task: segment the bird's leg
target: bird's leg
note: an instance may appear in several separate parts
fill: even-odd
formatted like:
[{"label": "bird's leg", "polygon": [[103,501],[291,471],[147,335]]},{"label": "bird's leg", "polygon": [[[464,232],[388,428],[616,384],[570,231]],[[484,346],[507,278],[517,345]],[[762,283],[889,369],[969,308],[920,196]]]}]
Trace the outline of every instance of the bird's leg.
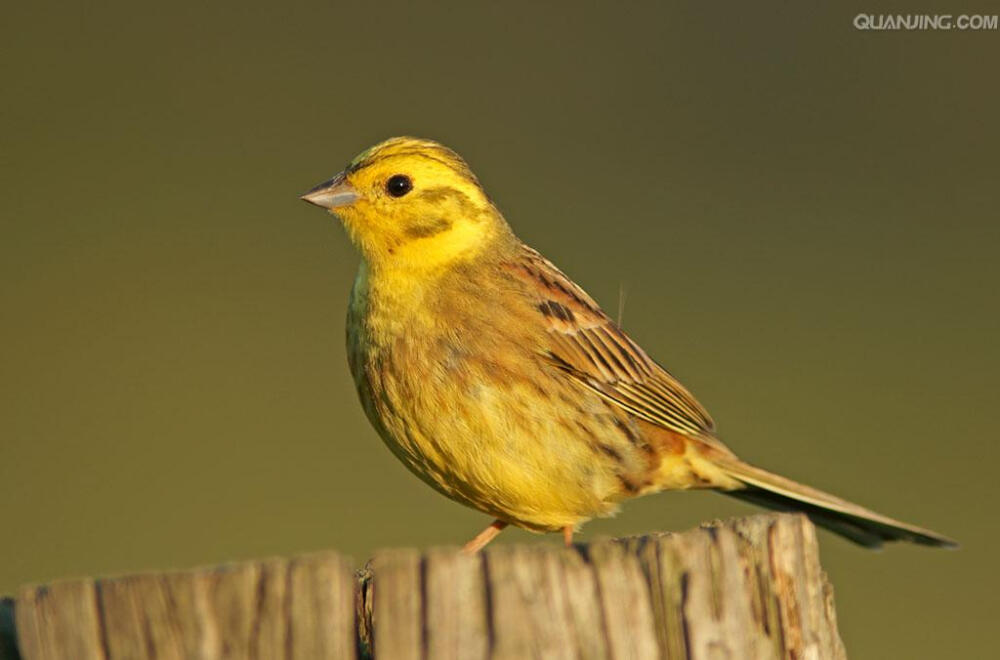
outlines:
[{"label": "bird's leg", "polygon": [[573,526],[566,526],[562,528],[563,536],[566,547],[571,547],[573,538],[574,531]]},{"label": "bird's leg", "polygon": [[477,535],[470,541],[463,546],[462,552],[465,554],[474,554],[478,552],[499,534],[509,524],[500,520],[495,520],[493,523]]}]

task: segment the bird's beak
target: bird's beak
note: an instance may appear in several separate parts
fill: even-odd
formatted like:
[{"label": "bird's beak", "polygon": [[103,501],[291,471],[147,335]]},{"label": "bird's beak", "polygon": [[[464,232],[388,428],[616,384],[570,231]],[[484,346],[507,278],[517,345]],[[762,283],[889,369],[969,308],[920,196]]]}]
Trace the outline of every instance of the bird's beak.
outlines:
[{"label": "bird's beak", "polygon": [[346,181],[345,173],[341,172],[328,181],[321,183],[301,196],[300,199],[315,205],[332,210],[350,205],[359,199],[360,195],[354,187]]}]

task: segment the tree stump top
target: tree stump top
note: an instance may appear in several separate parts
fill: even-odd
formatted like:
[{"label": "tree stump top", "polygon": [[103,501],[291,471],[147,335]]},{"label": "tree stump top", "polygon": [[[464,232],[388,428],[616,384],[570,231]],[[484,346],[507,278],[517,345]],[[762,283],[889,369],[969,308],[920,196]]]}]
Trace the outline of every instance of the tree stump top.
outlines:
[{"label": "tree stump top", "polygon": [[566,549],[552,545],[497,545],[474,557],[450,549],[382,551],[357,574],[346,559],[333,552],[183,571],[97,579],[88,578],[24,587],[15,599],[0,604],[0,657],[105,659],[130,658],[519,658],[845,658],[837,629],[832,593],[820,566],[814,529],[803,515],[773,514],[713,523],[690,531],[595,542]]}]

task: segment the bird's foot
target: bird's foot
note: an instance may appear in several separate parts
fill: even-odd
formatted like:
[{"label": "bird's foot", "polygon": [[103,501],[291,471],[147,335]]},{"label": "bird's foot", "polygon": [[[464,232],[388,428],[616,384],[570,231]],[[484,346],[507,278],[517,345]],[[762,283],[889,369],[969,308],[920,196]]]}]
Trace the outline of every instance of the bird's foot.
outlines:
[{"label": "bird's foot", "polygon": [[463,554],[476,554],[499,534],[508,524],[504,521],[496,520],[493,523],[477,535],[470,541],[463,546],[462,550]]}]

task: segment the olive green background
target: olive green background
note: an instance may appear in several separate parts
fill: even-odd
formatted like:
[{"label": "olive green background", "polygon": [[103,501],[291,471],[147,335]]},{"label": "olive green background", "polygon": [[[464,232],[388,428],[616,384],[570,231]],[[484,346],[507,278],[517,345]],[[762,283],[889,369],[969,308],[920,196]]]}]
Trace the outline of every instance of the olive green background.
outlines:
[{"label": "olive green background", "polygon": [[[372,143],[399,133],[437,138],[464,154],[521,237],[551,258],[615,314],[623,285],[625,329],[694,390],[716,417],[723,439],[751,461],[960,539],[957,553],[899,546],[874,554],[822,533],[823,561],[836,589],[841,629],[851,657],[984,657],[998,611],[996,574],[998,421],[998,145],[1000,32],[858,32],[851,23],[857,12],[888,13],[899,7],[798,8],[791,2],[709,8],[570,4],[560,10],[508,3],[416,9],[390,3],[150,3],[7,5],[2,30],[0,313],[0,592],[59,577],[179,567],[336,547],[362,562],[378,547],[459,544],[489,520],[432,492],[396,462],[364,420],[346,369],[343,322],[347,294],[358,259],[334,218],[296,199]],[[711,493],[673,493],[631,502],[617,518],[589,523],[581,538],[680,528],[752,510]],[[933,13],[982,12],[981,4],[930,6]],[[500,542],[558,542],[512,530]]]}]

